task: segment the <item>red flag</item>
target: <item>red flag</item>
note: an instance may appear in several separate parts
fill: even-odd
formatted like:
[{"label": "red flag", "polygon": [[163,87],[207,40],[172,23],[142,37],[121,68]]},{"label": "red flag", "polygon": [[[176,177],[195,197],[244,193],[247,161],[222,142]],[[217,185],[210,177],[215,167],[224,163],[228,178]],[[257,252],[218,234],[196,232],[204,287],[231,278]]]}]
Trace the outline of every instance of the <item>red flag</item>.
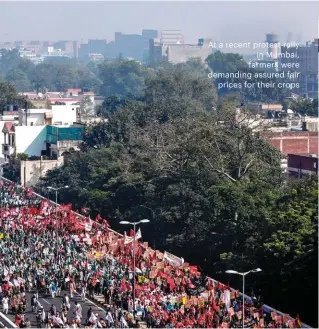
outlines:
[{"label": "red flag", "polygon": [[156,251],[154,251],[154,252],[151,259],[152,262],[155,262],[157,258],[156,253]]},{"label": "red flag", "polygon": [[132,237],[134,236],[134,230],[131,229],[129,234],[131,238]]}]

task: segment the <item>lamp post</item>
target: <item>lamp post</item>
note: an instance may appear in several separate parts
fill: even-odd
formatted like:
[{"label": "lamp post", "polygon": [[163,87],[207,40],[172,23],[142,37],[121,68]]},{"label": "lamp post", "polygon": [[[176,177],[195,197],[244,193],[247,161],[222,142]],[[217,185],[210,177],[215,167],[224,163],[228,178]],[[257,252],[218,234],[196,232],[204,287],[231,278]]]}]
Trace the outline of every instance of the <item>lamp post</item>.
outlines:
[{"label": "lamp post", "polygon": [[258,269],[254,269],[247,272],[240,272],[232,270],[228,270],[224,273],[231,274],[236,274],[242,276],[243,280],[243,294],[242,317],[242,328],[245,328],[245,324],[244,320],[245,316],[244,310],[245,311],[244,305],[245,299],[245,276],[249,274],[250,273],[254,273],[262,271],[260,268],[256,268]]},{"label": "lamp post", "polygon": [[136,273],[135,258],[135,241],[136,229],[136,225],[137,225],[141,223],[148,223],[151,221],[147,219],[143,219],[137,222],[121,221],[120,224],[127,225],[133,225],[134,234],[133,239],[133,310],[134,320],[135,318],[135,277]]},{"label": "lamp post", "polygon": [[49,190],[55,191],[55,197],[56,195],[55,202],[55,208],[56,226],[56,230],[57,248],[57,260],[58,258],[59,252],[59,248],[58,231],[58,224],[57,207],[57,203],[58,191],[64,188],[68,189],[66,188],[70,187],[66,185],[67,186],[61,186],[63,187],[56,188],[49,186],[46,188]]},{"label": "lamp post", "polygon": [[[0,181],[2,180],[3,172],[3,166],[7,165],[8,164],[10,163],[8,162],[3,162],[5,163],[1,163],[0,166]],[[2,219],[3,207],[2,192],[1,190],[1,227],[2,225]]]}]

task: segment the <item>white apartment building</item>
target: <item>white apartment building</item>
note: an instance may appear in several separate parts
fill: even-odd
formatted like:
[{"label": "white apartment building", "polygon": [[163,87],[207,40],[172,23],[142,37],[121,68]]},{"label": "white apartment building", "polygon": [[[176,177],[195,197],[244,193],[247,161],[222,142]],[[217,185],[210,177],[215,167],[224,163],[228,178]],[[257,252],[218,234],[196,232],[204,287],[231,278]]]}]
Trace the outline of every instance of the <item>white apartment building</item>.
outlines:
[{"label": "white apartment building", "polygon": [[[27,109],[29,110],[22,109],[17,112],[12,112],[17,116],[3,116],[2,122],[0,121],[2,152],[4,158],[6,159],[16,153],[26,153],[30,156],[40,156],[42,152],[46,150],[46,127],[50,125],[70,127],[76,122],[77,110],[75,106],[69,105],[53,105],[51,109]],[[10,121],[6,121],[3,119],[10,119]]]}]

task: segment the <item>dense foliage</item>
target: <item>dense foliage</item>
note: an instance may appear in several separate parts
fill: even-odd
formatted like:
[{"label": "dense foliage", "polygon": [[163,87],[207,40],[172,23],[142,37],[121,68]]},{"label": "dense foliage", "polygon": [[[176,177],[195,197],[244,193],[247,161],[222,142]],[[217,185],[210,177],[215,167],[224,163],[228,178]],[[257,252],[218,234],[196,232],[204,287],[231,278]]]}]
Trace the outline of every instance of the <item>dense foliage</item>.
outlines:
[{"label": "dense foliage", "polygon": [[[227,87],[217,89],[220,96],[233,92],[240,93],[242,102],[248,101],[277,102],[284,102],[285,97],[289,95],[288,91],[286,89],[280,88],[276,85],[279,80],[274,78],[257,78],[255,75],[258,71],[249,67],[247,63],[243,60],[242,55],[230,53],[225,54],[219,51],[217,51],[209,56],[207,59],[207,63],[212,72],[217,73],[232,73],[241,72],[251,76],[251,79],[244,78],[240,77],[236,78],[218,78],[214,80],[216,88],[220,82],[222,84],[227,82],[239,85],[241,85],[241,88],[233,88]],[[257,83],[262,81],[264,83],[274,83],[274,88],[269,88],[264,87],[259,88]],[[251,88],[245,88],[244,85],[245,80],[255,85]]]},{"label": "dense foliage", "polygon": [[253,132],[251,128],[253,116],[243,108],[240,116],[236,115],[237,98],[227,97],[217,104],[217,94],[212,84],[207,83],[205,72],[197,73],[182,65],[169,69],[159,69],[158,73],[147,78],[141,94],[136,98],[132,96],[110,96],[105,105],[108,120],[88,127],[81,152],[69,155],[64,167],[49,172],[39,185],[39,190],[48,185],[68,185],[69,189],[60,191],[61,202],[72,202],[76,209],[88,208],[93,217],[98,213],[107,218],[114,229],[124,230],[119,224],[119,220],[135,220],[149,218],[152,222],[142,227],[143,238],[155,248],[170,251],[193,263],[199,264],[205,273],[239,288],[242,282],[236,276],[228,277],[223,273],[227,269],[246,270],[260,266],[263,270],[261,275],[247,277],[247,289],[263,295],[268,303],[293,315],[299,312],[303,321],[316,325],[316,317],[309,306],[304,303],[305,296],[314,303],[317,292],[316,266],[317,244],[317,183],[315,179],[308,181],[287,182],[280,169],[281,154]]},{"label": "dense foliage", "polygon": [[14,86],[6,81],[0,81],[0,113],[2,113],[8,108],[6,108],[9,104],[13,105],[17,105],[24,108],[27,103],[28,108],[29,107],[31,106],[31,103],[23,97],[18,94]]}]

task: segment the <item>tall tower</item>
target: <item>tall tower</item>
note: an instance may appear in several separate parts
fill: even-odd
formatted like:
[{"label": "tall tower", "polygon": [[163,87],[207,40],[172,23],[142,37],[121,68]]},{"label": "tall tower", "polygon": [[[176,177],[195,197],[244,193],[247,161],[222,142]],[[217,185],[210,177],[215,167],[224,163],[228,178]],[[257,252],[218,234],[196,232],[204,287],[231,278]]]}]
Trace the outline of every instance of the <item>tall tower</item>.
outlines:
[{"label": "tall tower", "polygon": [[276,34],[272,33],[268,33],[267,35],[266,33],[266,41],[269,45],[268,49],[268,53],[272,53],[272,58],[273,60],[277,60],[278,59],[278,55],[279,45],[278,37]]}]

